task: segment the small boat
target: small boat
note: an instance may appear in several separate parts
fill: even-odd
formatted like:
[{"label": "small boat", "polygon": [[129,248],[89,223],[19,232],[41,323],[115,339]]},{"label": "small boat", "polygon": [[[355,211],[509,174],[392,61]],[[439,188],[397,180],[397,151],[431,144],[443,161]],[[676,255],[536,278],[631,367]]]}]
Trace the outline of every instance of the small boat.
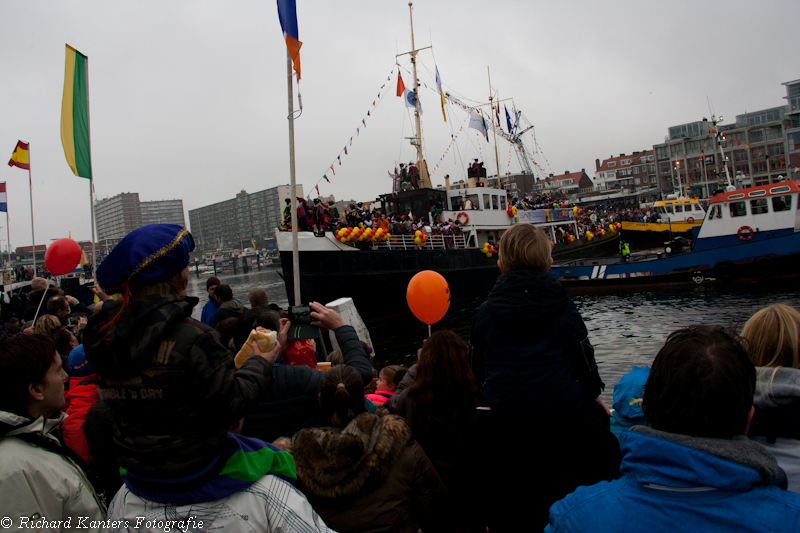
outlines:
[{"label": "small boat", "polygon": [[555,264],[551,271],[565,287],[573,292],[590,291],[623,287],[638,288],[650,288],[660,285],[686,284],[691,285],[710,283],[797,277],[800,273],[797,267],[800,256],[800,179],[716,193],[712,197],[701,226],[694,229],[692,242],[687,241],[684,251],[668,245],[664,253],[634,257],[628,262],[613,258],[569,261]]},{"label": "small boat", "polygon": [[705,216],[705,212],[699,201],[695,198],[679,198],[656,201],[651,208],[657,218],[655,222],[634,222],[622,221],[623,238],[630,243],[663,243],[677,236],[681,236],[685,238],[692,238],[692,229],[700,226]]}]

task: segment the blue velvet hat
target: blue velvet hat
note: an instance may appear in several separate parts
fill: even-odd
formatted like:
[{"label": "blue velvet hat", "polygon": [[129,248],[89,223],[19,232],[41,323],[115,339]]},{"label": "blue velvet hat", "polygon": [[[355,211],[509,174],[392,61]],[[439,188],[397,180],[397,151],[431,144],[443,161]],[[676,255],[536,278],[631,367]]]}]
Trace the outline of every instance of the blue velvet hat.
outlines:
[{"label": "blue velvet hat", "polygon": [[624,375],[614,387],[613,392],[613,408],[623,416],[630,419],[644,419],[644,413],[642,407],[643,390],[650,373],[650,369],[647,365],[643,368],[634,366],[631,372]]},{"label": "blue velvet hat", "polygon": [[97,268],[97,283],[108,294],[122,292],[127,281],[130,289],[133,293],[145,284],[167,280],[181,272],[189,264],[189,253],[194,250],[195,244],[192,236],[186,228],[172,224],[153,224],[138,228],[126,235]]},{"label": "blue velvet hat", "polygon": [[72,377],[83,377],[93,373],[91,368],[86,358],[83,344],[80,344],[70,352],[67,362],[69,375]]}]

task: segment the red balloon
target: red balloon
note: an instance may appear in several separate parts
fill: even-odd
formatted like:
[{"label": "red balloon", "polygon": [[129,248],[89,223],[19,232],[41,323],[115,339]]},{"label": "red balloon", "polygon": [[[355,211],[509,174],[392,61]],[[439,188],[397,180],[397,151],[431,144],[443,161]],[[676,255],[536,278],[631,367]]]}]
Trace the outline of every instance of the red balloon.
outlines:
[{"label": "red balloon", "polygon": [[410,309],[416,318],[429,325],[436,323],[443,318],[449,308],[450,302],[450,296],[449,285],[443,276],[435,271],[426,270],[418,273],[410,280],[407,290],[407,301]]},{"label": "red balloon", "polygon": [[71,272],[79,265],[81,258],[81,249],[77,242],[68,238],[62,238],[57,240],[47,247],[45,254],[45,265],[50,272],[57,277]]}]

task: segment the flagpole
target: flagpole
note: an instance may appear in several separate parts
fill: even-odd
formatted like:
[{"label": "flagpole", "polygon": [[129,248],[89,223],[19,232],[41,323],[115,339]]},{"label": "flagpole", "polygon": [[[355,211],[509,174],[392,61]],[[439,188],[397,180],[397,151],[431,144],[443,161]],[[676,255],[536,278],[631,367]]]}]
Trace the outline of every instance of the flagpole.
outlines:
[{"label": "flagpole", "polygon": [[[496,160],[497,176],[498,188],[502,188],[500,177],[499,164],[499,158],[497,148],[496,129],[493,125],[493,134],[495,153]],[[497,120],[499,121],[499,112],[495,112],[495,110],[492,106],[492,89],[490,75],[490,70],[487,65],[487,72],[489,84],[490,93],[489,98],[490,112],[490,119],[494,124],[494,119],[491,115],[492,113],[496,113]]]},{"label": "flagpole", "polygon": [[291,206],[292,206],[291,215],[293,279],[294,299],[294,306],[302,305],[300,290],[299,265],[298,236],[299,229],[297,223],[297,203],[295,159],[294,128],[293,92],[292,77],[292,59],[287,47],[287,72],[288,106],[289,140],[290,174]]},{"label": "flagpole", "polygon": [[93,164],[91,154],[91,131],[90,108],[89,69],[89,65],[88,56],[84,56],[86,64],[86,80],[87,102],[87,123],[89,143],[90,165],[90,204],[92,251],[92,279],[95,279],[95,275],[97,266],[96,255],[96,244],[95,221],[94,204],[93,200],[94,192],[94,188],[93,181],[94,177],[93,170]]},{"label": "flagpole", "polygon": [[8,264],[10,269],[11,267],[11,262],[10,241],[10,231],[9,224],[10,224],[8,211],[6,209],[7,221],[7,240]]},{"label": "flagpole", "polygon": [[31,172],[30,143],[28,145],[28,162],[29,180],[30,194],[31,216],[32,241],[33,249],[33,276],[36,278],[37,274],[36,245],[35,244],[34,221],[33,201],[32,196],[32,181]]}]

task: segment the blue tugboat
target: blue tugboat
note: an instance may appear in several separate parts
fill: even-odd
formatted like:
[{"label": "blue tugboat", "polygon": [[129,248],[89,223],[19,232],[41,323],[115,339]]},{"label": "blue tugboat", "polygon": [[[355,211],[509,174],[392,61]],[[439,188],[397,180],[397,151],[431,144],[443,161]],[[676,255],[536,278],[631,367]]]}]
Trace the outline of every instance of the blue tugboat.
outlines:
[{"label": "blue tugboat", "polygon": [[693,241],[679,240],[668,243],[663,254],[632,258],[628,263],[618,258],[577,260],[555,264],[550,272],[570,291],[614,289],[620,287],[651,288],[658,285],[695,284],[736,280],[743,281],[771,278],[800,276],[799,260],[800,256],[800,181],[794,180],[736,190],[731,187],[712,196],[701,227],[695,229]]}]

